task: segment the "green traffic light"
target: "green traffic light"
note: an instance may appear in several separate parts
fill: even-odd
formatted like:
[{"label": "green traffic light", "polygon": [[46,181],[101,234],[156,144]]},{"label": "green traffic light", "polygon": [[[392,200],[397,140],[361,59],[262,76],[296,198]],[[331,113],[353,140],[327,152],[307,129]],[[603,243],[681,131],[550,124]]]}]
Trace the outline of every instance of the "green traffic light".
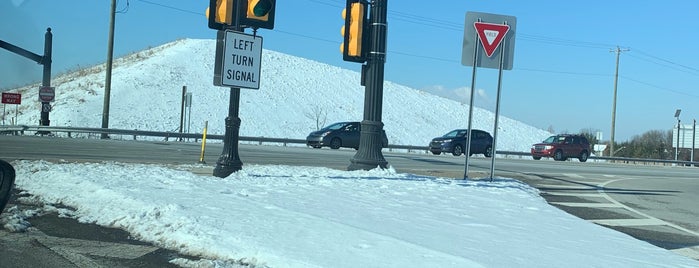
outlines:
[{"label": "green traffic light", "polygon": [[255,4],[252,10],[254,15],[258,17],[261,17],[267,15],[270,11],[272,7],[272,4],[270,0],[260,0]]}]

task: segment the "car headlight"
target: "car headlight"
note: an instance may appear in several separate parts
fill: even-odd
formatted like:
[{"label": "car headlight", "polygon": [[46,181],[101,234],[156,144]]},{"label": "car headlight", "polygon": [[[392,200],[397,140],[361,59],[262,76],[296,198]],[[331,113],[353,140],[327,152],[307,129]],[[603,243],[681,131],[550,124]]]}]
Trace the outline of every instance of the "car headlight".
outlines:
[{"label": "car headlight", "polygon": [[553,149],[553,146],[549,145],[546,145],[545,148],[545,150],[549,150]]},{"label": "car headlight", "polygon": [[331,133],[333,131],[327,131],[321,134],[322,137],[323,135],[323,137]]},{"label": "car headlight", "polygon": [[443,140],[442,143],[448,143],[452,142],[452,139],[446,139],[448,140]]}]

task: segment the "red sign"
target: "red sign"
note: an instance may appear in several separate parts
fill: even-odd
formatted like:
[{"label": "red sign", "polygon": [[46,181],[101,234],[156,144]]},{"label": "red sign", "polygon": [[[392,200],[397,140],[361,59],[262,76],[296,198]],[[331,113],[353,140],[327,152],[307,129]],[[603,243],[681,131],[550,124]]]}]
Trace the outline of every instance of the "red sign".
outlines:
[{"label": "red sign", "polygon": [[506,35],[509,30],[509,25],[501,24],[496,24],[480,22],[474,22],[474,26],[485,51],[487,56],[491,57],[499,45]]},{"label": "red sign", "polygon": [[43,102],[50,102],[54,100],[55,96],[55,91],[54,87],[41,87],[39,91],[39,100]]},{"label": "red sign", "polygon": [[9,93],[3,92],[2,95],[2,103],[5,104],[17,104],[17,105],[21,104],[21,94],[19,93]]}]

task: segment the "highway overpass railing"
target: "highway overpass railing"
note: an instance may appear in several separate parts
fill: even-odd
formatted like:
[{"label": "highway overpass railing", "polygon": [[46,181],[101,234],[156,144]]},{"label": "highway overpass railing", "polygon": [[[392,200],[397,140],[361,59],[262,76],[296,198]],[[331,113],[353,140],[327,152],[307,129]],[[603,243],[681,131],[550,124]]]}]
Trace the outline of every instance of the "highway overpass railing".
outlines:
[{"label": "highway overpass railing", "polygon": [[[56,135],[52,133],[65,133],[69,137],[73,137],[73,134],[87,134],[89,138],[91,135],[96,138],[101,136],[101,134],[128,136],[135,140],[139,137],[160,137],[167,141],[171,139],[177,140],[192,139],[196,141],[202,138],[203,133],[186,133],[136,130],[75,127],[49,126],[7,125],[0,125],[0,135],[23,135],[30,132],[36,135]],[[590,156],[589,159],[621,163],[636,164],[653,164],[695,166],[699,166],[699,162],[677,160],[650,159],[619,157]],[[254,142],[259,144],[268,143],[277,143],[286,146],[289,144],[306,144],[306,139],[300,139],[260,137],[240,136],[238,141]],[[422,146],[390,144],[386,147],[390,150],[405,150],[409,152],[429,152],[428,146]],[[522,158],[531,156],[529,152],[504,151],[498,150],[496,154],[508,157],[517,157]],[[207,139],[212,140],[223,140],[225,135],[211,134],[207,134]]]}]

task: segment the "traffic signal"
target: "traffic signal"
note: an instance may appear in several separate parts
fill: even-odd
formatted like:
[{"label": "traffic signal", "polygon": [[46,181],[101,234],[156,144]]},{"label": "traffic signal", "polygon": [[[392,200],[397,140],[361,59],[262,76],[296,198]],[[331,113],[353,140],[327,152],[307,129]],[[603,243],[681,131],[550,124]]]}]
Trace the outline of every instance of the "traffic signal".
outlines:
[{"label": "traffic signal", "polygon": [[[223,30],[228,26],[233,24],[233,9],[234,0],[210,0],[210,4],[206,11],[206,15],[208,19],[208,27],[212,29]],[[215,10],[215,12],[211,13],[210,10]]]},{"label": "traffic signal", "polygon": [[343,42],[340,48],[343,55],[343,60],[363,63],[366,62],[366,50],[363,45],[367,39],[365,35],[366,31],[367,13],[367,3],[361,0],[347,0],[346,8],[343,10],[342,15],[345,23],[341,30],[343,37]]},{"label": "traffic signal", "polygon": [[239,0],[244,2],[244,6],[242,12],[239,14],[241,19],[241,23],[243,27],[273,29],[274,25],[275,9],[275,0]]}]

